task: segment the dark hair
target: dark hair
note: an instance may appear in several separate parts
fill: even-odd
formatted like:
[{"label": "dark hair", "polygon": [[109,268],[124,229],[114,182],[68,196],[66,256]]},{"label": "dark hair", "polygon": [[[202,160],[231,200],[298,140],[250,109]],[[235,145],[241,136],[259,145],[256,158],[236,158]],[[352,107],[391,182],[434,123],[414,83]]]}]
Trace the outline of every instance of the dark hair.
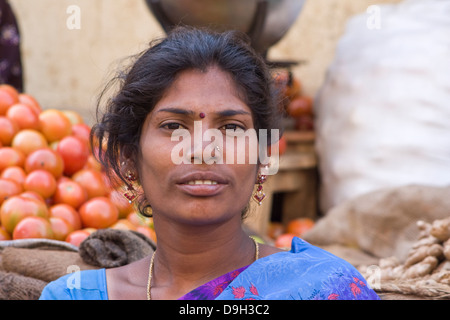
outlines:
[{"label": "dark hair", "polygon": [[[92,127],[91,141],[99,160],[112,177],[118,177],[122,183],[126,182],[120,170],[121,159],[126,158],[137,160],[140,153],[139,144],[142,127],[147,115],[150,113],[180,72],[189,69],[197,69],[205,71],[212,66],[216,66],[229,73],[243,96],[241,96],[252,111],[255,129],[280,129],[280,113],[271,75],[264,59],[253,50],[246,35],[236,31],[229,31],[221,33],[187,27],[176,27],[165,38],[153,41],[148,49],[137,55],[130,68],[118,74],[108,85],[100,96],[97,107],[97,115],[106,92],[119,80],[119,87],[117,93],[107,101],[105,111],[96,125]],[[101,147],[106,139],[106,145]]]}]

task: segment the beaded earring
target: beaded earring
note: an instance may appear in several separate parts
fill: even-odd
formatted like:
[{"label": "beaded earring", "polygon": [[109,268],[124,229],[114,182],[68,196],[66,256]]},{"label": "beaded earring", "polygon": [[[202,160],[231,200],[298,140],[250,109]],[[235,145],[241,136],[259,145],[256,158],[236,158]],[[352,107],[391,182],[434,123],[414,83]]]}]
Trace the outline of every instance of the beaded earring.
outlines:
[{"label": "beaded earring", "polygon": [[125,178],[127,182],[126,185],[125,189],[126,189],[123,195],[128,201],[130,204],[135,200],[137,196],[137,192],[135,188],[137,178],[135,174],[129,170],[125,173]]},{"label": "beaded earring", "polygon": [[258,174],[258,177],[256,183],[257,184],[255,193],[253,194],[252,199],[260,206],[265,199],[266,198],[266,194],[263,191],[263,184],[266,180],[266,175]]}]

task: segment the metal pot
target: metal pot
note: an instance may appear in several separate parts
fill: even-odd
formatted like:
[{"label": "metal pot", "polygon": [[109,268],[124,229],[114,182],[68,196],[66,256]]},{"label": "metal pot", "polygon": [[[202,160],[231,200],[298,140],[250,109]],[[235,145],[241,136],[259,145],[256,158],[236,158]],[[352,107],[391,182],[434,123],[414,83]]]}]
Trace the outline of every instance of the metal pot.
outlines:
[{"label": "metal pot", "polygon": [[229,29],[239,30],[248,34],[251,38],[253,47],[259,52],[264,53],[273,45],[281,39],[293,24],[298,16],[304,4],[305,0],[145,0],[148,6],[165,31],[168,31],[176,25],[182,24],[199,27],[209,27],[215,30],[221,31]]}]

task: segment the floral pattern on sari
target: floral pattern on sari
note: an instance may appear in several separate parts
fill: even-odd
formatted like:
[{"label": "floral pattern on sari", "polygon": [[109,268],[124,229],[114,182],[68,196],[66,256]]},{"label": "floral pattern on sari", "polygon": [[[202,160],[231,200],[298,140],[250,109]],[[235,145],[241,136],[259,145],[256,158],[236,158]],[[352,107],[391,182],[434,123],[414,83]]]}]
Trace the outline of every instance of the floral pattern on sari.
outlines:
[{"label": "floral pattern on sari", "polygon": [[222,293],[227,286],[242,272],[249,266],[246,266],[233,271],[232,271],[221,276],[198,287],[177,300],[213,300]]}]

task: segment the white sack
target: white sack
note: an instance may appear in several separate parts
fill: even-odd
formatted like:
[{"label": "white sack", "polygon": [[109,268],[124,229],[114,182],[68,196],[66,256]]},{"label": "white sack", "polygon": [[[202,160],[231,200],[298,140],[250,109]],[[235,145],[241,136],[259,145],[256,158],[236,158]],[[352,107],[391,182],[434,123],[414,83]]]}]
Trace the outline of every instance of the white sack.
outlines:
[{"label": "white sack", "polygon": [[335,205],[359,195],[382,188],[413,184],[440,186],[450,185],[450,0],[409,0],[396,5],[371,6],[366,13],[350,18],[345,33],[338,43],[335,59],[330,66],[326,79],[316,98],[316,112],[317,148],[321,178],[321,209],[325,212]]}]

